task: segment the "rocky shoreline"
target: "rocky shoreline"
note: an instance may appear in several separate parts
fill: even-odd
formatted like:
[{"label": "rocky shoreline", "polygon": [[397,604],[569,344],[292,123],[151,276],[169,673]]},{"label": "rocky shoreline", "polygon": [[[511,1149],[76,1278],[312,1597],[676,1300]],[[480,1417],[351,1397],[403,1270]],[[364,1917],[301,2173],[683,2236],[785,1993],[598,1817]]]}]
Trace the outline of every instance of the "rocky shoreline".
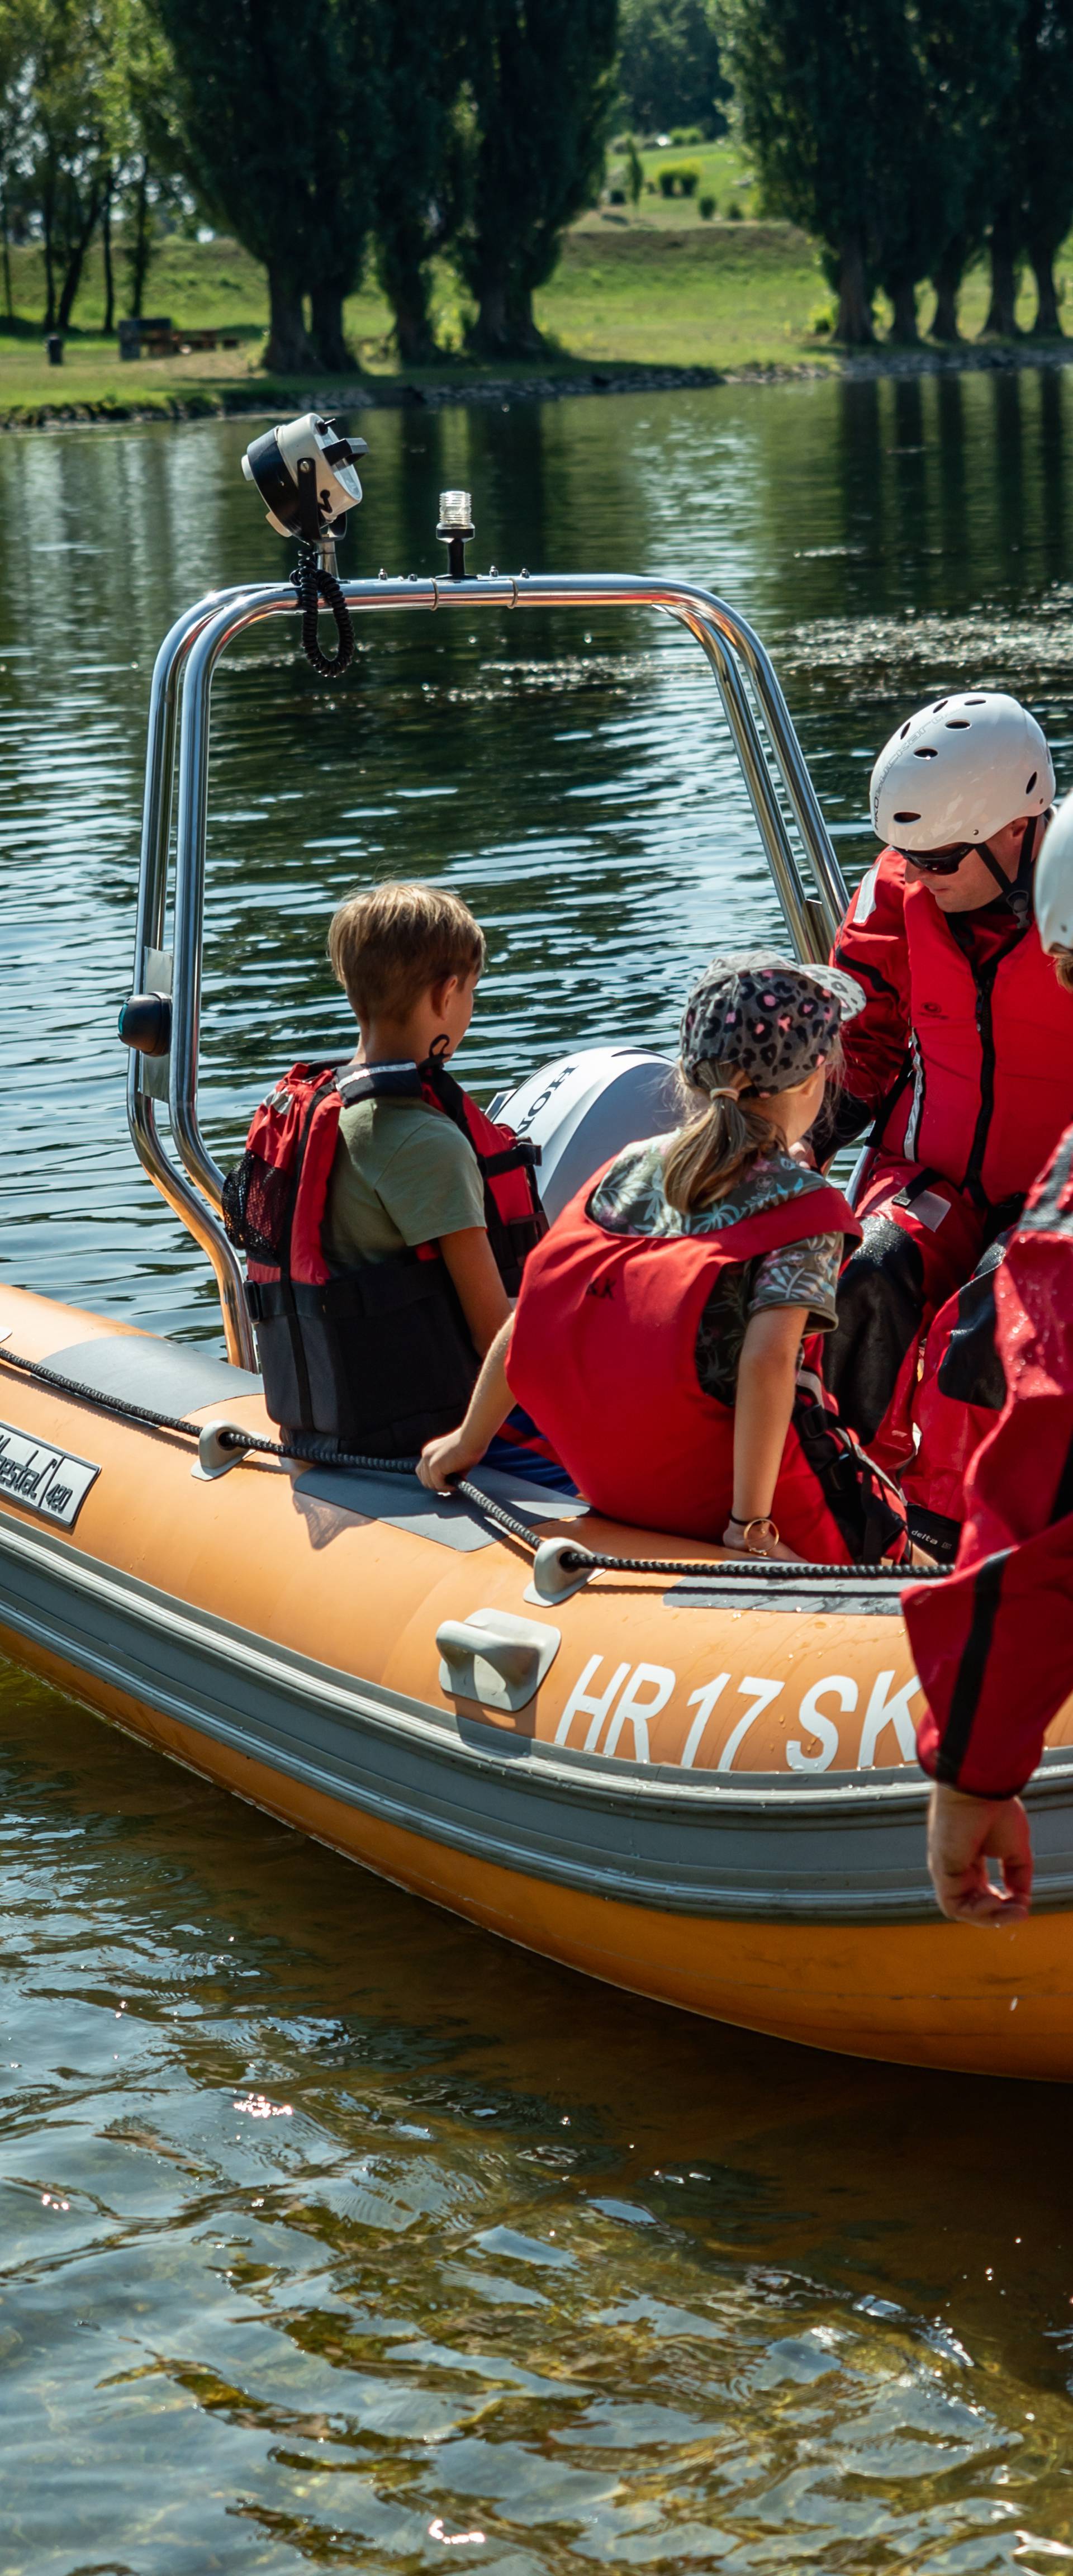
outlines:
[{"label": "rocky shoreline", "polygon": [[[854,352],[835,351],[788,363],[762,363],[735,369],[664,366],[594,369],[590,372],[427,382],[359,379],[303,388],[294,398],[321,408],[353,411],[471,405],[507,410],[513,403],[829,379],[844,381],[1063,368],[1073,363],[1073,338],[1059,342],[961,343],[950,346],[892,347],[886,344]],[[265,387],[251,388],[247,397],[238,388],[171,396],[154,406],[109,400],[20,406],[0,413],[0,429],[28,430],[257,416],[277,410],[283,387],[273,401]]]}]

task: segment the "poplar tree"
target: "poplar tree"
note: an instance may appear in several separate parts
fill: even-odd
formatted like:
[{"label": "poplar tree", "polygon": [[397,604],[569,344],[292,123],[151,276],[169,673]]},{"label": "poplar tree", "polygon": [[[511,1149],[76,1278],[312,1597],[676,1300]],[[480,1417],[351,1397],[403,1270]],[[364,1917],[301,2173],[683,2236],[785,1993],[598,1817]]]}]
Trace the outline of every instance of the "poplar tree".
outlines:
[{"label": "poplar tree", "polygon": [[916,287],[929,277],[937,290],[932,329],[940,339],[958,337],[956,300],[961,277],[970,257],[982,246],[994,208],[1001,124],[1017,73],[1017,31],[1024,0],[990,0],[982,11],[977,0],[920,0],[903,15],[904,49],[891,102],[887,181],[883,194],[877,266],[894,311],[893,337],[907,342],[916,340]]},{"label": "poplar tree", "polygon": [[[177,0],[156,0],[177,66],[187,163],[200,194],[268,273],[270,328],[264,363],[276,372],[304,372],[318,362],[333,367],[346,363],[341,306],[360,274],[371,216],[378,118],[372,65],[376,47],[360,0]],[[309,292],[317,341],[306,330],[303,298]]]},{"label": "poplar tree", "polygon": [[392,307],[399,355],[406,364],[428,363],[436,354],[429,314],[429,263],[450,246],[462,212],[464,147],[458,109],[464,62],[465,0],[385,0],[383,24],[382,103],[383,113],[376,202],[376,266],[380,286]]},{"label": "poplar tree", "polygon": [[1018,264],[1027,254],[1038,287],[1034,331],[1045,336],[1061,335],[1053,263],[1073,217],[1073,0],[1028,0],[1020,21],[1017,76],[1010,89],[1000,129],[998,159],[998,201],[990,238],[991,300],[984,332],[1014,336]]},{"label": "poplar tree", "polygon": [[902,0],[723,0],[729,67],[741,112],[744,139],[758,162],[767,210],[799,223],[825,246],[829,273],[838,293],[836,337],[852,346],[874,339],[873,300],[882,245],[887,233],[895,134],[898,65],[908,54]]},{"label": "poplar tree", "polygon": [[532,293],[553,273],[566,225],[595,198],[602,174],[605,142],[614,101],[617,0],[477,0],[469,20],[468,81],[473,103],[475,138],[471,157],[469,209],[458,240],[457,259],[464,280],[478,304],[474,343],[492,354],[527,353],[542,346],[532,313]]}]

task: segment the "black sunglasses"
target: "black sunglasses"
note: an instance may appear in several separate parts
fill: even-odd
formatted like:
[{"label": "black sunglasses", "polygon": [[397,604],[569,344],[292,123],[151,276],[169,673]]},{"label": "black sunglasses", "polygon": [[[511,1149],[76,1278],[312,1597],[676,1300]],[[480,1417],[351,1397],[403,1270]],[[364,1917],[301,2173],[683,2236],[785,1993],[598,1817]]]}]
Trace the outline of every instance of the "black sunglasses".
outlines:
[{"label": "black sunglasses", "polygon": [[937,852],[923,852],[899,849],[898,854],[908,863],[922,873],[939,877],[953,876],[969,853],[980,848],[977,843],[962,843]]}]

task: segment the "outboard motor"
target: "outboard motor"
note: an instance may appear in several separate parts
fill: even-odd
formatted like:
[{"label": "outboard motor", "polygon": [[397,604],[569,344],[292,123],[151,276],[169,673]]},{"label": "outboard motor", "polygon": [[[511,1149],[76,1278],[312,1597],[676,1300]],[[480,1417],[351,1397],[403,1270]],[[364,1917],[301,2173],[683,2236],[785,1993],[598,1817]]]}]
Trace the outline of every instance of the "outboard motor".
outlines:
[{"label": "outboard motor", "polygon": [[[366,441],[341,435],[330,419],[310,413],[262,434],[248,448],[242,462],[243,476],[257,487],[266,504],[269,523],[281,536],[296,535],[299,545],[299,563],[292,577],[303,612],[303,647],[319,677],[340,678],[354,656],[353,626],[336,576],[335,542],[345,531],[347,514],[362,501],[362,487],[355,468],[357,458],[367,453]],[[318,611],[321,600],[332,612],[339,641],[335,655],[325,656],[318,639]]]},{"label": "outboard motor", "polygon": [[538,1176],[541,1200],[552,1221],[585,1182],[627,1143],[673,1130],[680,1122],[674,1064],[654,1053],[623,1046],[579,1050],[547,1065],[515,1089],[498,1093],[489,1110],[541,1149]]}]

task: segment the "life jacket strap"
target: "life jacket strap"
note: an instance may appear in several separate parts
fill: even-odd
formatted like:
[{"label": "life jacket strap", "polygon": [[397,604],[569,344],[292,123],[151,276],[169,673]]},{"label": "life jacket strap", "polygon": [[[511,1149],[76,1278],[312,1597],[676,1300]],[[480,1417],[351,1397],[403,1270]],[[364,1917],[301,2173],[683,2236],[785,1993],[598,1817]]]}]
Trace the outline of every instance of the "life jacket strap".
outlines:
[{"label": "life jacket strap", "polygon": [[367,1099],[388,1098],[424,1099],[424,1093],[419,1068],[411,1061],[345,1067],[336,1075],[336,1086],[343,1106],[349,1108]]}]

